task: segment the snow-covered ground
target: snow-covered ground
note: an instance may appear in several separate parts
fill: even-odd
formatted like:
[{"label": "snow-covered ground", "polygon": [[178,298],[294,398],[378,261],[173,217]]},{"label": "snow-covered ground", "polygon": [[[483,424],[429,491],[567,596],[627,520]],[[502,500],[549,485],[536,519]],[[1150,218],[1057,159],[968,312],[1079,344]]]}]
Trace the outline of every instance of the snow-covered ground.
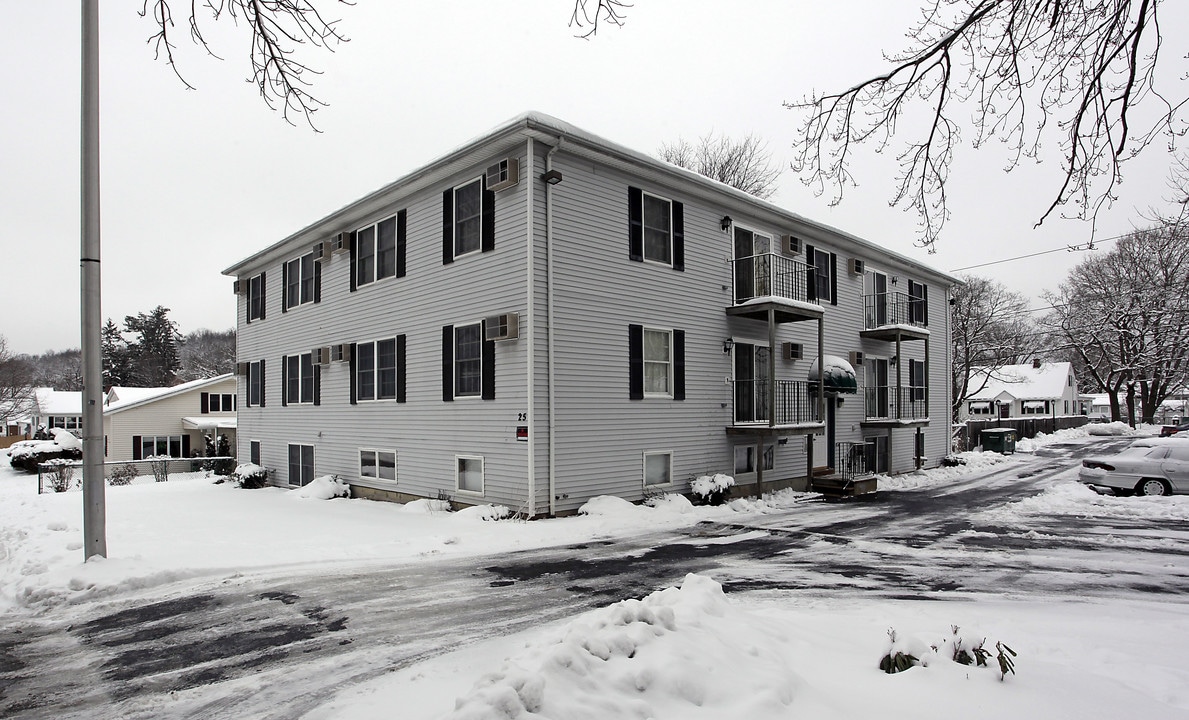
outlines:
[{"label": "snow-covered ground", "polygon": [[[1189,671],[1182,652],[1189,625],[1185,602],[1158,595],[1087,599],[1068,594],[939,596],[915,601],[873,599],[856,590],[827,594],[778,591],[724,594],[713,577],[690,575],[682,584],[637,600],[626,600],[558,623],[464,647],[342,691],[306,718],[682,718],[904,718],[1189,718]],[[260,570],[310,573],[341,568],[345,560],[421,562],[585,541],[718,519],[738,520],[795,511],[815,496],[786,492],[761,500],[740,500],[719,508],[694,507],[678,496],[641,508],[609,497],[590,502],[586,516],[534,522],[484,521],[498,512],[486,507],[450,514],[428,500],[404,506],[360,500],[316,500],[283,489],[243,490],[196,475],[174,477],[167,483],[145,482],[107,489],[108,560],[81,563],[81,492],[36,495],[36,479],[0,468],[0,621],[17,622],[22,615],[75,612],[72,606],[191,577],[208,578]],[[1189,498],[1103,498],[1076,484],[1073,470],[1033,497],[983,510],[1000,523],[1026,527],[1032,518],[1103,516],[1181,522],[1189,518]],[[1021,443],[1019,456],[963,453],[967,465],[880,479],[881,492],[942,486],[1008,463],[1030,463],[1028,453],[1052,443],[1087,442],[1086,431],[1067,431]],[[970,667],[952,662],[954,625],[967,650],[985,638],[991,667]],[[878,670],[880,658],[892,648],[891,631],[898,647],[922,659],[922,666],[891,676]],[[1000,682],[995,642],[1016,650],[1016,672]]]}]

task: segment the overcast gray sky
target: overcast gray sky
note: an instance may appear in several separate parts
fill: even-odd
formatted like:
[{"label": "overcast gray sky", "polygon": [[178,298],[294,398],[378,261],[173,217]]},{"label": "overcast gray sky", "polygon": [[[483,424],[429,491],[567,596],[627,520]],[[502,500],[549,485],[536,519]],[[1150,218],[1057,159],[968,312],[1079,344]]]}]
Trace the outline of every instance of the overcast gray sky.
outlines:
[{"label": "overcast gray sky", "polygon": [[[187,90],[146,43],[154,25],[136,14],[139,2],[101,3],[103,317],[117,320],[165,304],[183,332],[234,327],[234,295],[221,270],[527,109],[545,112],[616,142],[653,154],[662,142],[716,131],[736,136],[754,132],[768,140],[775,162],[788,164],[796,117],[780,105],[814,89],[838,89],[883,68],[881,50],[901,50],[920,1],[637,0],[623,28],[606,27],[592,40],[577,40],[568,25],[570,0],[438,0],[430,2],[358,0],[355,6],[328,6],[351,41],[330,54],[312,51],[300,58],[323,71],[314,92],[331,105],[314,116],[320,133],[288,124],[267,108],[247,81],[246,32],[228,25],[209,35],[220,61],[190,45],[180,15],[177,36],[180,68],[197,90]],[[7,308],[0,330],[14,351],[32,353],[79,347],[79,3],[75,0],[0,0],[0,24],[7,32],[0,50],[0,94],[7,110],[0,117],[0,213],[4,252],[0,261]],[[896,169],[891,159],[864,149],[855,169],[861,186],[832,209],[786,170],[774,203],[949,270],[1087,241],[1089,225],[1054,217],[1037,229],[1032,228],[1058,187],[1060,169],[1055,158],[1005,174],[1006,154],[996,142],[984,149],[960,151],[949,191],[952,216],[935,255],[915,247],[916,217],[889,206]],[[1132,164],[1116,204],[1099,218],[1098,238],[1110,238],[1133,228],[1143,210],[1167,196],[1167,160],[1158,146],[1149,160]],[[1085,254],[1061,252],[976,270],[1030,296],[1054,287]],[[1174,78],[1185,74],[1186,7],[1164,6],[1164,59]]]}]

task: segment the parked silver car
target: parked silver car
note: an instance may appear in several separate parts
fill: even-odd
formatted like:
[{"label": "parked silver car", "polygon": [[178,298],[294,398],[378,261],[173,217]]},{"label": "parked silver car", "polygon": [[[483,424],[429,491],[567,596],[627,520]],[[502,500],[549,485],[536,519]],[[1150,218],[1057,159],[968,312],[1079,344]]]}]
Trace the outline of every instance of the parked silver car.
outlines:
[{"label": "parked silver car", "polygon": [[1161,441],[1139,442],[1115,455],[1084,458],[1078,480],[1098,492],[1120,495],[1161,495],[1189,493],[1189,441],[1165,439]]}]

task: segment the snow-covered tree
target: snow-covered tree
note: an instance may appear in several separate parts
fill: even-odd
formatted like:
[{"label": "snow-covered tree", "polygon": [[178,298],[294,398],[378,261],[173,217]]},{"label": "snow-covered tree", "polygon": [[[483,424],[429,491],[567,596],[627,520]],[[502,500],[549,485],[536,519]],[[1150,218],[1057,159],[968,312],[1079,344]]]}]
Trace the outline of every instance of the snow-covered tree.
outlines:
[{"label": "snow-covered tree", "polygon": [[1027,315],[1027,300],[1021,295],[1011,291],[998,281],[976,276],[964,276],[965,284],[954,288],[951,325],[953,352],[951,374],[954,420],[967,399],[984,389],[991,380],[997,379],[1000,368],[1022,362],[1032,353],[1033,323]]},{"label": "snow-covered tree", "polygon": [[1045,294],[1055,311],[1044,322],[1066,342],[1083,373],[1093,382],[1094,389],[1109,394],[1112,420],[1124,419],[1135,425],[1137,409],[1143,422],[1151,422],[1159,405],[1173,391],[1189,382],[1189,234],[1184,226],[1174,223],[1135,232],[1119,241],[1111,252],[1085,260],[1072,270],[1058,292]]},{"label": "snow-covered tree", "polygon": [[183,340],[176,323],[168,318],[169,309],[159,305],[148,314],[139,313],[135,316],[126,316],[124,326],[125,332],[136,335],[136,339],[128,348],[131,359],[130,384],[142,387],[164,387],[176,384],[178,371],[181,367],[180,348]]},{"label": "snow-covered tree", "polygon": [[184,382],[233,372],[235,363],[235,330],[220,332],[201,329],[187,335],[180,351],[181,368],[177,378]]},{"label": "snow-covered tree", "polygon": [[101,329],[101,348],[103,383],[105,388],[121,385],[128,385],[132,377],[131,366],[131,357],[128,343],[124,338],[121,330],[110,317]]},{"label": "snow-covered tree", "polygon": [[709,133],[694,143],[682,138],[673,143],[662,144],[657,153],[658,157],[668,162],[731,186],[762,199],[770,198],[777,190],[776,182],[782,172],[771,165],[771,154],[762,140],[753,133],[738,139]]},{"label": "snow-covered tree", "polygon": [[0,422],[6,423],[29,416],[35,400],[33,381],[34,377],[29,362],[24,358],[16,356],[9,351],[6,337],[0,334]]}]

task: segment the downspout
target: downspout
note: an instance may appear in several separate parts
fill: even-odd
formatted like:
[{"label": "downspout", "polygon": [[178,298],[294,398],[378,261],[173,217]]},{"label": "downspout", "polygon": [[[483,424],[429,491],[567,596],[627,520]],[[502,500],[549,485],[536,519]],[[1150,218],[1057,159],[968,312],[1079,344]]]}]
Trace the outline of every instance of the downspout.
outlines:
[{"label": "downspout", "polygon": [[535,155],[533,138],[529,137],[527,141],[527,175],[530,180],[528,184],[526,218],[527,223],[526,238],[527,307],[526,314],[527,336],[526,340],[527,346],[526,372],[527,376],[527,407],[526,420],[528,429],[527,468],[527,515],[530,519],[536,515],[535,441],[534,420],[534,387],[535,383],[534,360],[534,314],[535,288],[533,271],[534,267],[534,220],[535,178],[534,167]]},{"label": "downspout", "polygon": [[[555,426],[555,401],[554,382],[555,362],[554,358],[553,277],[553,218],[552,185],[546,183],[546,311],[547,357],[548,447],[548,465],[549,511],[550,516],[556,515]],[[549,150],[545,157],[545,172],[552,170],[552,157],[562,146],[565,139],[559,136],[556,145]]]}]

